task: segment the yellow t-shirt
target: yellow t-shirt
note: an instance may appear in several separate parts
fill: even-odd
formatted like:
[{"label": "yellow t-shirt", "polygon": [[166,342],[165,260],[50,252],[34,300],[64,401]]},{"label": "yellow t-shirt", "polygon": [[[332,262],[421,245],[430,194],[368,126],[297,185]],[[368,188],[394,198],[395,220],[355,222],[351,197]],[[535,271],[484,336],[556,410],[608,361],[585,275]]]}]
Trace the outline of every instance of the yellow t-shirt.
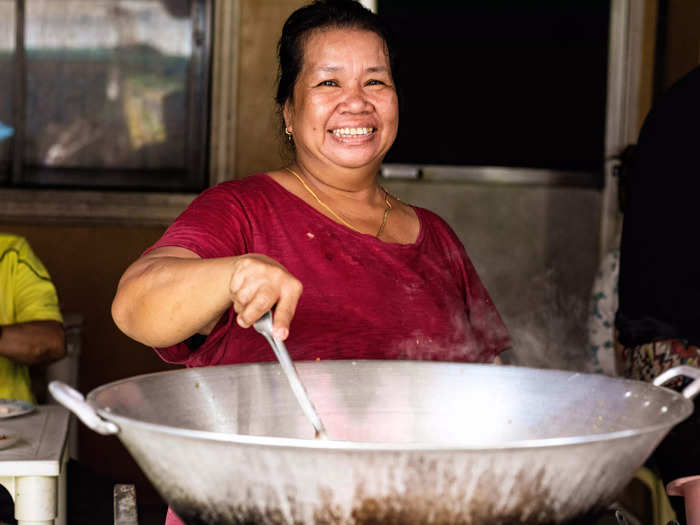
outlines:
[{"label": "yellow t-shirt", "polygon": [[[0,325],[5,325],[24,322],[46,320],[62,321],[56,290],[45,267],[33,252],[25,239],[16,235],[0,233]],[[20,399],[35,402],[32,394],[28,365],[19,364],[0,356],[0,398]]]}]

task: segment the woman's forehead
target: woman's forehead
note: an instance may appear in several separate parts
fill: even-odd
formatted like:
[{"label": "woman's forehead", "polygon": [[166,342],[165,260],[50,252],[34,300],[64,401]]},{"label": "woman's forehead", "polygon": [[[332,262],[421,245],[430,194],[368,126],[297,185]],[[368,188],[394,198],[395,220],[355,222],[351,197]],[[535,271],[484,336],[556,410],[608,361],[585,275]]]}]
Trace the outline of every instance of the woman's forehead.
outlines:
[{"label": "woman's forehead", "polygon": [[354,28],[329,28],[314,30],[305,40],[302,50],[302,70],[332,72],[345,68],[347,63],[359,58],[363,59],[363,67],[371,71],[389,71],[389,59],[386,45],[381,36],[372,31]]}]

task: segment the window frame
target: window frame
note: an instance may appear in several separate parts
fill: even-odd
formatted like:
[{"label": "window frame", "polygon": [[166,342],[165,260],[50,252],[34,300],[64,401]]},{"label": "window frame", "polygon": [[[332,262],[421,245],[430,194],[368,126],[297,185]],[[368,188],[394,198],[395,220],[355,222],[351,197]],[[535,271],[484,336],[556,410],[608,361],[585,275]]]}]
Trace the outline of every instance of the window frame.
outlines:
[{"label": "window frame", "polygon": [[[114,192],[79,190],[48,190],[0,188],[0,222],[29,222],[41,224],[69,223],[74,224],[101,224],[135,226],[168,226],[186,207],[196,197],[197,193]],[[211,34],[211,121],[209,133],[209,154],[208,177],[210,186],[235,178],[238,66],[239,54],[240,0],[213,3],[214,24]]]},{"label": "window frame", "polygon": [[[217,27],[233,31],[238,22],[238,0],[234,0],[237,9],[228,10],[226,23],[217,20],[214,11],[222,3],[211,0],[199,0],[192,3],[193,47],[189,68],[188,113],[188,143],[192,149],[187,156],[187,175],[178,181],[165,180],[166,170],[84,169],[34,167],[26,165],[21,155],[12,155],[9,179],[4,180],[11,185],[0,187],[0,220],[17,221],[28,220],[43,222],[63,221],[158,224],[168,224],[192,199],[202,188],[218,182],[220,168],[213,169],[209,162],[211,146],[219,141],[211,131],[215,112],[209,110],[214,99],[213,59],[218,54],[212,46],[217,40],[214,34]],[[26,0],[15,0],[16,12],[16,63],[14,83],[15,98],[22,99],[13,103],[16,134],[13,145],[13,151],[23,151],[25,128],[26,66],[24,44],[24,24]],[[97,170],[105,176],[99,181],[91,180],[91,186],[85,184],[86,178]],[[148,190],[142,191],[135,177],[145,177],[151,181]],[[234,38],[227,38],[225,44],[230,46],[235,44]],[[228,51],[227,55],[238,56],[236,49]]]}]

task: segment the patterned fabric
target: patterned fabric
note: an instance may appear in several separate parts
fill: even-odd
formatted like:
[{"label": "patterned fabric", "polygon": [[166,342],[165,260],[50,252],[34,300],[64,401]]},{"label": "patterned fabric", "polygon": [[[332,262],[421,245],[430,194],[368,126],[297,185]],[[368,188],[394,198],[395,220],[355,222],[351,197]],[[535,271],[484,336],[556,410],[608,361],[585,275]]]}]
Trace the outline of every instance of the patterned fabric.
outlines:
[{"label": "patterned fabric", "polygon": [[588,340],[589,344],[588,357],[586,364],[586,371],[594,373],[602,373],[612,376],[616,375],[615,358],[615,329],[614,324],[615,316],[618,306],[618,290],[617,286],[619,273],[620,253],[619,246],[603,258],[601,263],[592,288],[591,298],[588,321]]},{"label": "patterned fabric", "polygon": [[[629,348],[618,343],[617,352],[618,369],[622,375],[628,378],[651,382],[664,371],[676,366],[683,365],[698,366],[698,347],[680,339],[669,339],[652,342]],[[683,382],[682,377],[665,385],[670,387],[679,386]]]}]

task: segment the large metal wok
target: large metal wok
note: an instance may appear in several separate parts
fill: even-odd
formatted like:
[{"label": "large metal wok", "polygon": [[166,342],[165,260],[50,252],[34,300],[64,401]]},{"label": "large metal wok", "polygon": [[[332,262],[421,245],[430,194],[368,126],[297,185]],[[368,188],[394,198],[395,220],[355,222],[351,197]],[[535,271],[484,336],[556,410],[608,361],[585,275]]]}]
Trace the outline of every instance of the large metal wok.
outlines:
[{"label": "large metal wok", "polygon": [[[372,361],[299,362],[296,367],[327,428],[329,441],[313,440],[313,428],[300,409],[277,363],[228,366],[173,371],[134,377],[94,389],[83,402],[81,395],[62,384],[51,383],[51,393],[97,432],[117,435],[164,498],[188,524],[491,524],[558,523],[594,512],[610,503],[669,430],[692,412],[698,380],[681,393],[647,383],[571,372],[503,366],[426,362]],[[697,376],[700,370],[680,367],[658,377],[658,383],[681,374]]]}]

